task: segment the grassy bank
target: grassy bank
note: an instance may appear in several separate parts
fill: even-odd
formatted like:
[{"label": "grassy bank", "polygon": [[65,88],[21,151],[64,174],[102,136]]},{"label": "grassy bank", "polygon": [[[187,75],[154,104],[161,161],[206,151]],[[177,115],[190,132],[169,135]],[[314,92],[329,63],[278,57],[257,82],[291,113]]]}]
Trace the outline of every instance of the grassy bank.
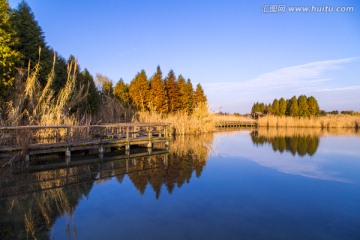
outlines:
[{"label": "grassy bank", "polygon": [[358,129],[360,126],[360,116],[340,115],[332,115],[316,117],[305,118],[299,117],[291,117],[283,116],[281,117],[269,115],[258,119],[258,127],[284,127],[307,128],[349,128]]}]

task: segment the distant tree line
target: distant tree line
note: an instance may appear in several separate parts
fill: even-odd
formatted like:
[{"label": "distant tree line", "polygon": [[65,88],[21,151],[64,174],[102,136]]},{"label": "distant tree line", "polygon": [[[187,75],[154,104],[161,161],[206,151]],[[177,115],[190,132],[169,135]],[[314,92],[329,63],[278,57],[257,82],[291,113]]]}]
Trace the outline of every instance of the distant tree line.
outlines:
[{"label": "distant tree line", "polygon": [[320,115],[325,116],[329,114],[333,115],[337,115],[341,114],[344,115],[359,116],[360,114],[360,112],[355,111],[351,110],[342,111],[340,112],[337,110],[335,110],[327,112],[323,110],[321,110],[320,113]]},{"label": "distant tree line", "polygon": [[[121,78],[113,88],[112,80],[101,74],[97,74],[95,79],[86,68],[82,70],[72,54],[67,60],[59,54],[46,43],[43,31],[37,22],[31,8],[25,1],[21,1],[16,9],[11,9],[7,0],[0,0],[0,119],[6,119],[6,112],[10,111],[7,103],[13,103],[12,107],[16,109],[14,105],[21,96],[22,92],[27,86],[29,76],[33,75],[36,80],[36,87],[47,94],[48,100],[55,99],[59,96],[69,81],[70,76],[75,76],[75,88],[71,91],[78,94],[72,104],[67,104],[66,115],[75,114],[81,118],[89,115],[98,120],[105,117],[108,122],[109,118],[118,119],[125,114],[125,120],[130,118],[126,114],[134,114],[135,110],[152,111],[165,114],[184,111],[191,115],[194,108],[207,101],[204,91],[199,83],[194,90],[190,79],[185,79],[182,75],[176,76],[172,70],[164,78],[159,65],[154,76],[148,77],[144,70],[140,71],[128,85]],[[26,100],[20,112],[29,112],[29,105]]]},{"label": "distant tree line", "polygon": [[314,96],[306,97],[304,94],[298,97],[294,96],[290,99],[286,99],[282,98],[273,100],[272,104],[268,104],[262,103],[257,102],[253,104],[251,112],[253,113],[258,112],[265,114],[271,114],[277,116],[282,116],[303,117],[318,116],[320,113],[320,109],[317,101]]}]

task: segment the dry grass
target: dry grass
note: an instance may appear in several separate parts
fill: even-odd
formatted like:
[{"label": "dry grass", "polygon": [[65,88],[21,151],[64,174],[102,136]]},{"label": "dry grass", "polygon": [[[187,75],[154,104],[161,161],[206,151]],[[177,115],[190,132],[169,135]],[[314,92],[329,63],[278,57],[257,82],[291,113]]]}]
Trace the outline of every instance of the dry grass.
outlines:
[{"label": "dry grass", "polygon": [[189,116],[186,112],[178,112],[173,114],[163,115],[158,113],[152,112],[139,112],[133,121],[136,122],[165,122],[170,123],[176,134],[176,135],[193,134],[198,134],[203,133],[210,132],[214,131],[215,127],[215,122],[214,115],[211,115],[209,109],[207,105],[202,105],[194,110],[193,114]]},{"label": "dry grass", "polygon": [[337,135],[342,135],[340,136],[349,135],[360,135],[360,134],[357,130],[350,128],[295,128],[290,128],[280,127],[276,128],[272,127],[269,128],[265,127],[260,127],[256,129],[257,133],[259,136],[263,136],[268,138],[281,137],[303,136],[316,136]]},{"label": "dry grass", "polygon": [[48,77],[45,87],[41,89],[38,79],[38,77],[40,66],[38,62],[33,69],[28,68],[27,75],[20,73],[16,80],[18,88],[15,93],[13,100],[6,103],[6,118],[2,120],[4,126],[33,125],[45,126],[54,125],[73,125],[79,121],[73,116],[69,116],[69,109],[77,104],[86,98],[88,90],[85,86],[77,86],[76,81],[77,61],[71,61],[68,65],[67,69],[68,73],[67,80],[64,87],[56,97],[51,87],[56,73],[54,69],[56,56],[54,54],[54,61],[52,69]]},{"label": "dry grass", "polygon": [[360,125],[360,116],[340,115],[333,115],[317,117],[303,118],[299,118],[283,116],[281,117],[269,115],[258,119],[258,127],[285,127],[308,128],[349,128],[358,129]]}]

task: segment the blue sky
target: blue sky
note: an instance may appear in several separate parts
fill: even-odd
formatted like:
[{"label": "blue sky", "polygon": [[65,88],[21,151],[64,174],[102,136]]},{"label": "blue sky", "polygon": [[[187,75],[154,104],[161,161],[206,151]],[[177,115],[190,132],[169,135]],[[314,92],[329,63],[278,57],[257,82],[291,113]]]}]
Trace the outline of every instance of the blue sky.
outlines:
[{"label": "blue sky", "polygon": [[[127,0],[74,0],[50,1],[27,0],[44,32],[47,43],[67,59],[70,54],[77,56],[81,67],[86,68],[94,75],[101,73],[109,77],[115,83],[122,77],[128,84],[139,70],[144,69],[150,77],[160,65],[165,75],[171,69],[196,83],[201,83],[205,90],[212,110],[217,111],[248,113],[254,101],[271,102],[274,98],[289,97],[302,94],[315,96],[323,110],[360,110],[360,1],[332,0],[325,1],[319,0],[284,0],[246,0],[242,1],[218,0],[145,0],[141,1]],[[289,12],[292,6],[310,7],[315,6],[329,7],[348,6],[354,7],[352,12]],[[261,9],[269,10],[272,5],[285,5],[285,12],[265,13]],[[16,7],[20,0],[9,0],[11,7]]]}]

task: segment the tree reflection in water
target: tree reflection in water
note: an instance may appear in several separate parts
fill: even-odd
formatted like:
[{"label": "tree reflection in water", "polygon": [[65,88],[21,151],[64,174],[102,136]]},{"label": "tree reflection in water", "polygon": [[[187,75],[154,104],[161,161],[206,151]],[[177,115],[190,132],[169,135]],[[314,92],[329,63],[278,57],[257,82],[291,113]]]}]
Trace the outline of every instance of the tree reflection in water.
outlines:
[{"label": "tree reflection in water", "polygon": [[[88,164],[71,165],[49,169],[37,166],[23,169],[15,168],[0,169],[0,239],[50,239],[52,227],[58,217],[65,216],[68,224],[66,230],[69,238],[76,238],[76,227],[72,220],[73,214],[81,199],[88,196],[94,184],[101,184],[115,177],[120,184],[126,175],[142,195],[148,189],[154,190],[157,199],[161,196],[162,185],[166,186],[167,191],[171,194],[176,186],[180,189],[185,183],[189,183],[193,175],[200,177],[210,153],[209,149],[213,139],[212,134],[195,137],[181,136],[172,142],[168,153],[161,153],[156,155],[138,154],[140,156],[133,158],[119,157],[113,155],[93,159],[89,156],[86,160]],[[151,188],[147,188],[148,184]]]},{"label": "tree reflection in water", "polygon": [[272,148],[274,152],[278,151],[282,154],[286,150],[294,155],[304,156],[308,154],[308,155],[313,156],[316,152],[318,148],[320,140],[320,134],[317,130],[313,131],[309,130],[305,131],[300,131],[298,130],[294,132],[292,129],[274,129],[266,129],[260,128],[251,132],[251,138],[253,142],[256,146],[261,146],[265,144],[271,144]]}]

